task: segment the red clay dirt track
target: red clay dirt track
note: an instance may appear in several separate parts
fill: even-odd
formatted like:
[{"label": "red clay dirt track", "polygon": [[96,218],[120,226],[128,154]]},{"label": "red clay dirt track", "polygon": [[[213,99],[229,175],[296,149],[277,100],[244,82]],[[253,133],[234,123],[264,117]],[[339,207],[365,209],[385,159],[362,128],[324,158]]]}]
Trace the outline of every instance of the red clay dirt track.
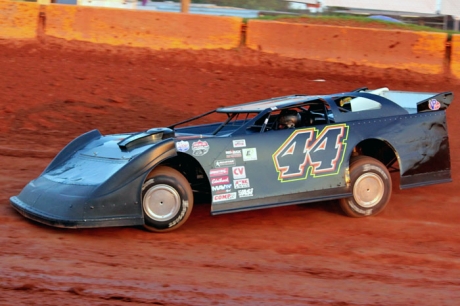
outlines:
[{"label": "red clay dirt track", "polygon": [[388,208],[378,217],[355,219],[342,216],[334,202],[294,206],[215,216],[210,216],[210,203],[197,204],[186,224],[176,231],[156,235],[139,228],[113,228],[74,230],[48,227],[23,218],[9,205],[9,197],[18,193],[24,185],[39,174],[62,147],[79,134],[98,127],[103,134],[136,130],[165,125],[219,106],[296,93],[317,94],[345,91],[364,86],[374,88],[386,86],[395,90],[426,91],[453,91],[460,98],[460,83],[447,75],[433,76],[392,69],[383,70],[278,57],[244,49],[228,51],[169,51],[160,52],[84,44],[54,42],[12,43],[0,45],[0,153],[1,157],[0,178],[0,305],[342,305],[460,305],[460,160],[459,156],[460,102],[457,98],[448,110],[453,176],[453,183],[399,191],[397,174],[393,175],[394,193]]}]

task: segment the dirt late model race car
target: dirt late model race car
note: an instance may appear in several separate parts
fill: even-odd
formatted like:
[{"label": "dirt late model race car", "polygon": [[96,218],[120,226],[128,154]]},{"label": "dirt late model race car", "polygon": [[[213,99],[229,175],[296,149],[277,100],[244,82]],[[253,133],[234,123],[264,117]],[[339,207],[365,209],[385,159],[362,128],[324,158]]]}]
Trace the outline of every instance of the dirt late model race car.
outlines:
[{"label": "dirt late model race car", "polygon": [[190,215],[196,193],[208,194],[212,214],[217,214],[303,203],[336,199],[346,215],[353,217],[371,216],[380,213],[388,203],[392,192],[391,170],[400,171],[400,188],[408,188],[451,181],[450,156],[445,111],[453,99],[452,92],[426,93],[362,88],[349,92],[326,95],[293,95],[273,98],[235,106],[223,107],[165,128],[154,128],[140,132],[102,136],[97,129],[84,134],[69,143],[54,159],[39,177],[33,180],[16,196],[10,197],[11,205],[26,217],[52,226],[74,228],[144,225],[147,229],[159,232],[175,229],[182,225]]}]

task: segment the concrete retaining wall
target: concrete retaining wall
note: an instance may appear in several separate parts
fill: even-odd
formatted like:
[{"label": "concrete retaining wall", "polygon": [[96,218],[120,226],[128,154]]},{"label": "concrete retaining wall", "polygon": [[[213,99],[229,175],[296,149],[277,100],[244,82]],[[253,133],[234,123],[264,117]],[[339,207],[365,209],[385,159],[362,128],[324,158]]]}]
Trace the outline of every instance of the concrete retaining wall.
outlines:
[{"label": "concrete retaining wall", "polygon": [[460,35],[458,34],[452,36],[451,47],[451,55],[450,64],[451,72],[456,78],[460,79]]},{"label": "concrete retaining wall", "polygon": [[144,47],[158,50],[175,48],[184,49],[212,49],[219,48],[228,49],[238,47],[240,43],[242,18],[157,12],[75,6],[63,5],[48,5],[46,9],[46,25],[45,34],[68,40],[75,40],[114,45],[122,45],[136,47]]},{"label": "concrete retaining wall", "polygon": [[[242,39],[241,27],[243,22],[242,18],[203,15],[130,10],[55,4],[47,5],[40,5],[36,3],[14,2],[0,0],[0,39],[36,39],[41,12],[44,19],[41,33],[58,38],[114,45],[151,48],[156,50],[167,49],[229,49],[239,47]],[[297,24],[269,21],[249,20],[246,30],[246,45],[250,48],[264,52],[273,53],[288,57],[342,63],[349,65],[362,65],[383,68],[405,69],[427,74],[439,74],[444,71],[446,62],[446,46],[447,34],[441,33],[342,27],[308,24]],[[452,74],[460,79],[460,35],[453,35],[450,66]]]},{"label": "concrete retaining wall", "polygon": [[40,6],[36,3],[0,1],[0,39],[36,39],[39,11]]},{"label": "concrete retaining wall", "polygon": [[442,33],[418,32],[330,26],[309,24],[297,24],[268,21],[250,20],[248,23],[247,46],[253,49],[295,58],[305,58],[314,60],[371,66],[381,68],[391,68],[407,69],[421,73],[432,74],[442,73],[444,68],[445,50],[447,34]]}]

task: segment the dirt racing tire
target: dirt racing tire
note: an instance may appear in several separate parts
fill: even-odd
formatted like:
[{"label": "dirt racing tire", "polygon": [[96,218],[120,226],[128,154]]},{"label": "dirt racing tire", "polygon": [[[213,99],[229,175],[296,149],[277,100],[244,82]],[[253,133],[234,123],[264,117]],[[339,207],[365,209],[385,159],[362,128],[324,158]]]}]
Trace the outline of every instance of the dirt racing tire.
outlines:
[{"label": "dirt racing tire", "polygon": [[142,186],[142,205],[144,216],[144,226],[147,230],[155,232],[165,232],[177,229],[184,224],[190,215],[193,208],[193,192],[186,178],[178,171],[170,167],[164,166],[157,166],[150,174]]},{"label": "dirt racing tire", "polygon": [[352,217],[364,217],[376,215],[383,211],[390,199],[392,192],[392,183],[390,174],[387,168],[379,161],[373,158],[366,156],[359,156],[352,159],[350,165],[350,179],[353,196],[340,200],[340,206],[346,215]]}]

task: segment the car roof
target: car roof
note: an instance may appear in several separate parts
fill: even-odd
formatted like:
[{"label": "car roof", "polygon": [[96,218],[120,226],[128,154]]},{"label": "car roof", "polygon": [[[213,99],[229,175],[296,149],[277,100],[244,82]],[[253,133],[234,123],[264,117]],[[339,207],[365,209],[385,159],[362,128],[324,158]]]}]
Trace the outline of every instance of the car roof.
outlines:
[{"label": "car roof", "polygon": [[248,112],[260,112],[264,110],[269,108],[273,110],[275,109],[297,105],[297,104],[308,101],[318,99],[320,96],[296,95],[288,95],[290,96],[285,96],[256,101],[248,103],[231,106],[225,107],[220,107],[215,111],[223,113]]}]

